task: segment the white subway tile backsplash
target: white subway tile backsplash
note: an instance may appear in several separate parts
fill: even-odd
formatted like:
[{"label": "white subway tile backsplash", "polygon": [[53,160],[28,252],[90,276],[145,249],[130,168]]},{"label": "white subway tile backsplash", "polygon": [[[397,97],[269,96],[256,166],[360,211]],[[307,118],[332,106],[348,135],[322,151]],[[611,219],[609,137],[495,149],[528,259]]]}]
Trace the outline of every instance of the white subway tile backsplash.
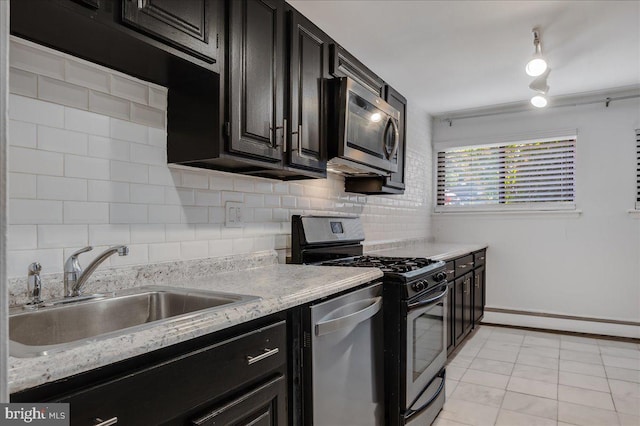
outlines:
[{"label": "white subway tile backsplash", "polygon": [[166,236],[166,241],[177,242],[195,240],[195,226],[191,224],[167,224],[165,228]]},{"label": "white subway tile backsplash", "polygon": [[281,203],[282,207],[287,208],[295,208],[296,206],[296,197],[292,196],[282,196],[281,199]]},{"label": "white subway tile backsplash", "polygon": [[110,91],[113,95],[133,101],[137,102],[146,103],[148,102],[148,86],[141,82],[116,75],[111,75],[111,82]]},{"label": "white subway tile backsplash", "polygon": [[36,124],[41,124],[54,127],[64,127],[65,115],[63,106],[35,99],[27,98],[22,96],[11,94],[9,102],[9,117],[15,120],[24,121]]},{"label": "white subway tile backsplash", "polygon": [[210,207],[209,210],[209,222],[213,224],[224,224],[225,222],[225,213],[226,215],[225,207]]},{"label": "white subway tile backsplash", "polygon": [[88,201],[115,202],[130,202],[130,189],[129,184],[125,183],[99,180],[88,180]]},{"label": "white subway tile backsplash", "polygon": [[77,132],[44,126],[38,126],[37,140],[38,148],[42,150],[81,155],[87,155],[88,149],[88,134]]},{"label": "white subway tile backsplash", "polygon": [[88,245],[88,230],[87,225],[38,225],[37,229],[38,235],[38,248],[63,248],[73,246],[84,246]]},{"label": "white subway tile backsplash", "polygon": [[244,198],[245,205],[248,207],[263,207],[264,205],[264,196],[259,194],[246,194]]},{"label": "white subway tile backsplash", "polygon": [[112,181],[128,182],[135,183],[148,183],[149,177],[149,171],[148,166],[127,162],[115,161],[111,161],[110,168],[110,176]]},{"label": "white subway tile backsplash", "polygon": [[9,173],[8,180],[8,190],[10,199],[27,198],[36,198],[37,194],[36,183],[36,175],[20,173]]},{"label": "white subway tile backsplash", "polygon": [[273,210],[269,208],[255,208],[254,211],[254,220],[257,222],[265,222],[272,221],[273,219]]},{"label": "white subway tile backsplash", "polygon": [[166,114],[164,110],[161,110],[142,105],[135,103],[131,103],[131,117],[132,121],[145,125],[162,129],[164,129],[166,125]]},{"label": "white subway tile backsplash", "polygon": [[149,166],[149,183],[151,184],[176,187],[177,186],[181,186],[181,174],[179,170],[174,170],[169,168],[165,166]]},{"label": "white subway tile backsplash", "polygon": [[181,255],[182,259],[190,259],[205,258],[209,256],[208,249],[209,245],[207,241],[190,241],[186,242],[181,242]]},{"label": "white subway tile backsplash", "polygon": [[181,189],[169,187],[165,187],[165,203],[169,205],[180,205],[195,206],[195,193],[193,189]]},{"label": "white subway tile backsplash", "polygon": [[88,188],[86,179],[80,179],[61,177],[39,175],[37,178],[37,199],[52,200],[87,201]]},{"label": "white subway tile backsplash", "polygon": [[209,241],[209,257],[216,257],[227,256],[231,254],[236,254],[232,252],[233,248],[233,239],[218,239],[213,241]]},{"label": "white subway tile backsplash", "polygon": [[149,207],[149,223],[158,224],[177,224],[181,222],[181,217],[182,207],[178,205],[165,205],[157,206],[153,205]]},{"label": "white subway tile backsplash", "polygon": [[167,162],[167,155],[166,148],[162,148],[148,145],[135,144],[131,144],[130,149],[130,155],[131,161],[139,164],[160,165],[165,165]]},{"label": "white subway tile backsplash", "polygon": [[221,195],[219,191],[195,190],[195,204],[199,206],[221,206]]},{"label": "white subway tile backsplash", "polygon": [[129,152],[130,150],[129,143],[100,136],[90,135],[88,137],[88,155],[91,157],[95,157],[115,160],[124,161],[129,161],[130,157]]},{"label": "white subway tile backsplash", "polygon": [[195,236],[196,240],[212,240],[220,238],[221,233],[220,232],[220,224],[212,224],[209,223],[205,224],[195,224]]},{"label": "white subway tile backsplash", "polygon": [[36,74],[35,74],[12,67],[9,74],[9,85],[10,93],[34,98],[37,97],[38,83]]},{"label": "white subway tile backsplash", "polygon": [[28,266],[33,262],[40,262],[43,274],[58,272],[62,271],[63,259],[63,249],[38,249],[36,250],[10,250],[7,254],[7,276],[12,277],[27,276]]},{"label": "white subway tile backsplash", "polygon": [[233,188],[233,179],[229,176],[225,176],[217,173],[209,176],[209,189],[228,190]]},{"label": "white subway tile backsplash", "polygon": [[8,159],[10,172],[16,172],[59,176],[63,175],[63,154],[18,147],[9,147],[9,152]]},{"label": "white subway tile backsplash", "polygon": [[158,128],[148,127],[148,141],[150,145],[166,148],[167,146],[167,134],[166,130]]},{"label": "white subway tile backsplash", "polygon": [[110,223],[117,224],[125,224],[148,223],[148,205],[143,204],[110,203]]},{"label": "white subway tile backsplash", "polygon": [[232,245],[233,248],[232,251],[235,254],[248,253],[254,251],[254,238],[240,238],[238,239],[234,239]]},{"label": "white subway tile backsplash", "polygon": [[10,120],[9,123],[9,145],[14,146],[18,146],[28,148],[36,148],[37,144],[37,126],[32,123]]},{"label": "white subway tile backsplash", "polygon": [[63,203],[59,201],[15,199],[10,201],[9,206],[8,224],[59,224],[63,222]]},{"label": "white subway tile backsplash", "polygon": [[62,57],[28,45],[19,39],[14,39],[10,44],[9,60],[10,66],[37,74],[64,80],[64,58]]},{"label": "white subway tile backsplash", "polygon": [[180,242],[172,243],[149,244],[149,260],[152,262],[162,262],[172,260],[176,260],[181,259],[180,250]]},{"label": "white subway tile backsplash", "polygon": [[110,165],[109,160],[89,157],[66,154],[65,157],[65,165],[64,170],[65,176],[89,179],[95,179],[108,180],[110,177]]},{"label": "white subway tile backsplash", "polygon": [[197,224],[208,223],[209,220],[208,215],[208,207],[183,207],[181,214],[181,223],[192,224]]},{"label": "white subway tile backsplash", "polygon": [[109,92],[109,74],[106,72],[96,67],[89,66],[77,61],[67,60],[66,62],[65,75],[66,81],[81,86],[105,92]]},{"label": "white subway tile backsplash", "polygon": [[157,109],[164,110],[167,108],[167,100],[168,92],[166,88],[156,87],[149,87],[149,100],[148,104],[152,107]]},{"label": "white subway tile backsplash", "polygon": [[66,107],[64,110],[64,127],[68,129],[86,133],[92,135],[105,136],[109,136],[109,128],[110,118],[103,115],[91,112],[78,110],[78,109]]},{"label": "white subway tile backsplash", "polygon": [[82,109],[88,109],[88,89],[56,79],[48,78],[50,77],[38,76],[38,98],[59,104]]},{"label": "white subway tile backsplash", "polygon": [[84,202],[64,201],[64,223],[71,224],[104,224],[109,223],[109,204],[101,202]]},{"label": "white subway tile backsplash", "polygon": [[148,128],[142,125],[123,120],[116,119],[112,119],[110,126],[110,134],[113,139],[116,139],[145,144],[148,143],[149,137]]},{"label": "white subway tile backsplash", "polygon": [[208,189],[209,185],[209,180],[207,175],[202,173],[198,173],[192,172],[184,171],[181,173],[182,179],[181,186],[189,188],[204,189]]},{"label": "white subway tile backsplash", "polygon": [[259,180],[255,182],[255,191],[259,193],[265,194],[266,193],[272,193],[273,191],[273,185],[271,182],[263,180]]},{"label": "white subway tile backsplash", "polygon": [[130,224],[131,240],[132,243],[159,243],[165,241],[165,224]]},{"label": "white subway tile backsplash", "polygon": [[93,112],[104,114],[114,118],[129,119],[131,111],[131,106],[129,101],[100,92],[91,90],[89,94],[89,110]]},{"label": "white subway tile backsplash", "polygon": [[234,183],[233,187],[234,191],[243,192],[253,192],[254,190],[254,182],[247,178],[243,178],[237,177],[235,178],[234,179]]},{"label": "white subway tile backsplash", "polygon": [[243,202],[244,200],[244,195],[243,193],[235,192],[223,191],[221,194],[221,200],[223,205],[228,201],[239,202]]},{"label": "white subway tile backsplash", "polygon": [[131,198],[131,202],[135,203],[154,204],[164,204],[165,200],[165,192],[164,187],[155,185],[139,184],[130,184]]},{"label": "white subway tile backsplash", "polygon": [[115,266],[128,265],[144,264],[149,263],[148,248],[148,244],[129,244],[129,254],[126,256],[120,256],[116,255],[111,257],[111,265]]},{"label": "white subway tile backsplash", "polygon": [[38,240],[37,237],[37,225],[13,225],[8,227],[7,232],[7,246],[8,250],[36,249]]},{"label": "white subway tile backsplash", "polygon": [[264,198],[264,205],[267,207],[280,207],[280,196],[276,195],[265,195]]},{"label": "white subway tile backsplash", "polygon": [[96,246],[125,244],[138,241],[131,241],[130,225],[126,224],[121,225],[111,224],[106,224],[102,225],[88,225],[89,239],[88,244]]}]

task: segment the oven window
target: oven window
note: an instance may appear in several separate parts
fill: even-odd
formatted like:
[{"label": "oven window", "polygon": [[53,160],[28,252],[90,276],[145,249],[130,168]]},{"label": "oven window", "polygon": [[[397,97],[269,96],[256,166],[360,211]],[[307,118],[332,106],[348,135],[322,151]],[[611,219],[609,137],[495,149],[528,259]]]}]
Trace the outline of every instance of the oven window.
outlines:
[{"label": "oven window", "polygon": [[380,158],[385,158],[383,155],[383,145],[388,115],[373,105],[353,92],[349,92],[349,99],[347,125],[347,142],[349,146]]},{"label": "oven window", "polygon": [[444,350],[443,334],[444,320],[444,308],[443,303],[438,303],[413,320],[413,377],[414,381],[420,377],[428,367]]}]

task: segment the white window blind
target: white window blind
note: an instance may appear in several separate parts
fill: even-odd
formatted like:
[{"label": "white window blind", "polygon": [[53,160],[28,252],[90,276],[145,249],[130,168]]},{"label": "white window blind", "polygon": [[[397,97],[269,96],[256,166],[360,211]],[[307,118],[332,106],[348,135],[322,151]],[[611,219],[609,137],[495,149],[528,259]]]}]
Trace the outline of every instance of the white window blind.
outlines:
[{"label": "white window blind", "polygon": [[455,210],[484,206],[525,208],[529,206],[533,208],[545,206],[549,209],[574,207],[575,181],[575,151],[576,137],[548,140],[532,141],[454,148],[438,152],[437,163],[437,206],[442,210],[450,209]]},{"label": "white window blind", "polygon": [[636,178],[637,184],[636,205],[636,210],[640,210],[640,129],[636,129],[636,149],[637,163]]}]

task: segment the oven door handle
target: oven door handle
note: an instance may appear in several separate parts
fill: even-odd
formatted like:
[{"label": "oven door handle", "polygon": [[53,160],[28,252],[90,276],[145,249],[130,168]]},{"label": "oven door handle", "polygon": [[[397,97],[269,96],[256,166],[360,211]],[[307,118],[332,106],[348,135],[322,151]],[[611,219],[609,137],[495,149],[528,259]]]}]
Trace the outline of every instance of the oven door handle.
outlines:
[{"label": "oven door handle", "polygon": [[[436,391],[429,399],[429,400],[416,409],[409,408],[405,414],[405,419],[409,419],[412,416],[428,407],[441,393],[443,391],[445,384],[445,371],[440,372],[432,381],[438,378],[442,379]],[[425,388],[414,402],[414,403],[418,401],[423,394],[429,387],[429,384]]]},{"label": "oven door handle", "polygon": [[[315,332],[316,336],[319,336],[331,333],[341,329],[356,325],[372,317],[379,312],[382,306],[382,296],[379,296],[372,299],[366,299],[366,301],[372,302],[364,308],[353,313],[337,318],[325,321],[320,321],[315,324]],[[362,304],[362,300],[350,304],[342,307],[341,310],[351,305],[355,305]]]},{"label": "oven door handle", "polygon": [[445,286],[445,290],[438,295],[432,298],[421,300],[411,303],[408,304],[408,309],[409,311],[420,308],[438,301],[446,296],[448,292],[448,287]]}]

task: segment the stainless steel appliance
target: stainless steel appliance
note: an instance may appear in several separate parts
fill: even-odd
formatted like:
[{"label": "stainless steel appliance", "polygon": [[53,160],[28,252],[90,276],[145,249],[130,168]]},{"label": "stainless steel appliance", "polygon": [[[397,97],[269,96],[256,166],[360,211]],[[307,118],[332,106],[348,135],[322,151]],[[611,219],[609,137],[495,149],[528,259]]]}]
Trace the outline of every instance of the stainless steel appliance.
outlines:
[{"label": "stainless steel appliance", "polygon": [[360,219],[355,217],[292,216],[292,263],[311,263],[329,266],[378,267],[383,271],[385,369],[375,374],[384,375],[385,387],[385,425],[428,425],[434,420],[444,403],[447,315],[447,292],[445,262],[420,258],[369,256],[362,256],[364,235]]},{"label": "stainless steel appliance", "polygon": [[347,175],[384,175],[397,171],[397,152],[400,139],[398,128],[399,124],[400,113],[381,98],[348,77],[329,80],[330,98],[329,131],[331,135],[328,150],[329,156],[328,169]]},{"label": "stainless steel appliance", "polygon": [[303,321],[307,335],[303,353],[303,365],[310,367],[311,388],[306,398],[313,408],[305,413],[305,424],[311,424],[315,426],[360,425],[365,426],[384,425],[384,376],[376,373],[382,371],[384,367],[383,347],[382,294],[382,283],[378,283],[311,306],[303,316]]}]

